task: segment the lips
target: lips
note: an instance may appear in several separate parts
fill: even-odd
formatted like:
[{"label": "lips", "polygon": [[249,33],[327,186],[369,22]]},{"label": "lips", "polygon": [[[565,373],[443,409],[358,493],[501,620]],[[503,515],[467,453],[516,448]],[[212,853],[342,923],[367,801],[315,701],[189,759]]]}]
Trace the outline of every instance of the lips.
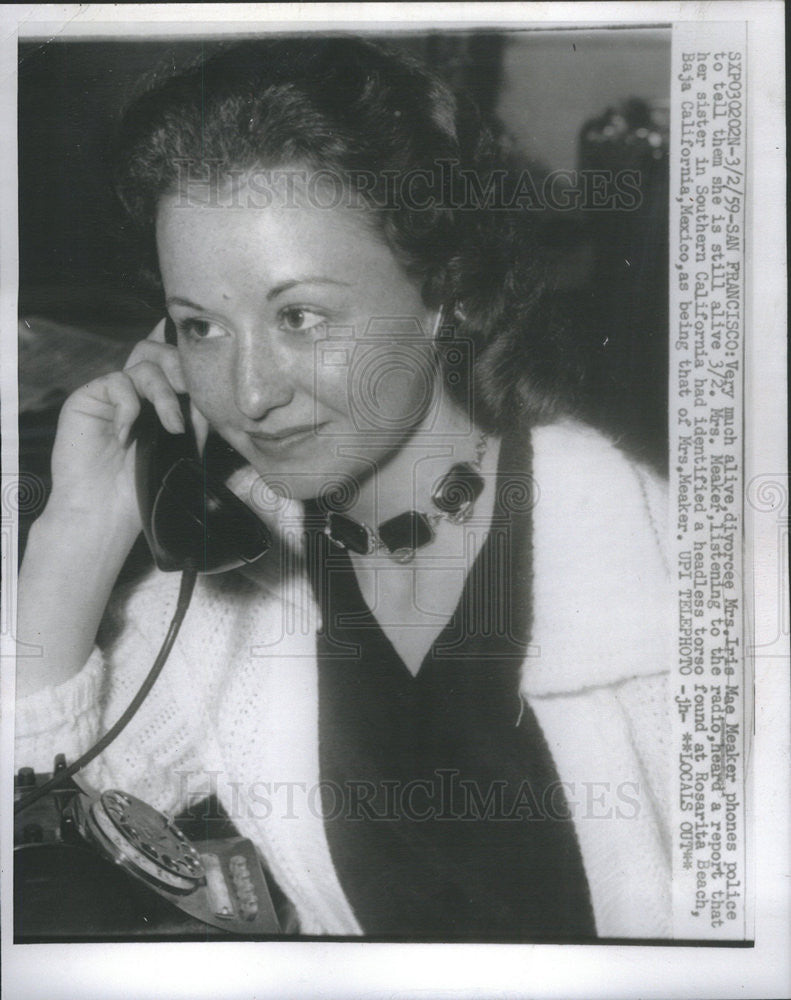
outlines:
[{"label": "lips", "polygon": [[264,441],[279,441],[308,432],[312,432],[316,430],[315,425],[298,425],[275,432],[268,433],[258,432],[250,436],[256,439]]},{"label": "lips", "polygon": [[297,425],[275,432],[258,432],[248,435],[254,446],[262,451],[270,453],[280,451],[308,440],[315,435],[319,428],[325,426],[324,424],[317,425],[310,424],[306,425]]}]

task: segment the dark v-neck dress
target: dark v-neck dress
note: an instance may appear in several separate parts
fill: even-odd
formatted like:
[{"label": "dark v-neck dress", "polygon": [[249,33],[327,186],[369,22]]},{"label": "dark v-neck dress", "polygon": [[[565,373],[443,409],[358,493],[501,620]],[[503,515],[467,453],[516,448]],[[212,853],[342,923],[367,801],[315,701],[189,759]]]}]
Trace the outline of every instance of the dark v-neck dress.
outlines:
[{"label": "dark v-neck dress", "polygon": [[468,574],[456,609],[413,677],[365,604],[348,554],[334,547],[321,530],[323,519],[314,503],[305,505],[313,588],[324,620],[316,640],[319,668],[319,745],[322,807],[330,852],[343,890],[365,935],[420,940],[585,940],[596,936],[589,890],[567,800],[536,717],[519,695],[519,679],[529,640],[531,595],[531,480],[525,440],[502,441],[494,512],[487,537]]}]

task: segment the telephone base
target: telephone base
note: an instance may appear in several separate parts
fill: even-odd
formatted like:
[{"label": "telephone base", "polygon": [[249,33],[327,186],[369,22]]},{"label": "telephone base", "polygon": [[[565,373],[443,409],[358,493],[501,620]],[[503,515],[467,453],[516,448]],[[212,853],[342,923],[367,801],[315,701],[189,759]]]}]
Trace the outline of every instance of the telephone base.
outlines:
[{"label": "telephone base", "polygon": [[[182,824],[171,822],[131,796],[110,792],[92,800],[72,783],[64,789],[52,792],[15,817],[14,844],[14,939],[16,943],[153,939],[162,940],[202,940],[235,937],[273,937],[282,933],[263,867],[251,842],[237,835],[229,820],[215,808],[207,820],[195,821],[195,806]],[[95,819],[102,816],[103,801],[113,803],[112,796],[119,796],[137,810],[132,820],[141,822],[143,832],[166,835],[170,829],[191,855],[194,848],[202,876],[187,890],[174,891],[167,883],[169,857],[160,871],[149,863],[149,872],[137,871],[134,862],[146,859],[114,831],[117,851],[100,835]],[[50,777],[24,769],[15,782],[16,801]],[[151,818],[157,818],[163,826],[154,831]]]}]

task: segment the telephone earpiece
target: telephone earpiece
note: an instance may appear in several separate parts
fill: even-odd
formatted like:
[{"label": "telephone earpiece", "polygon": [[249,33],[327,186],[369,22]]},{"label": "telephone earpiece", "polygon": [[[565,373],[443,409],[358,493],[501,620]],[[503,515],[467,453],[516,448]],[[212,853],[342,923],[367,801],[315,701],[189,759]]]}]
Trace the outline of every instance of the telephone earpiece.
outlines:
[{"label": "telephone earpiece", "polygon": [[[136,487],[144,534],[158,568],[164,571],[178,571],[192,565],[199,573],[220,573],[254,562],[271,548],[271,534],[259,518],[224,485],[226,478],[243,460],[215,435],[208,436],[203,455],[199,455],[190,416],[190,403],[188,395],[180,395],[179,400],[186,429],[185,434],[175,435],[164,429],[152,404],[144,400],[134,430],[136,445]],[[166,343],[176,344],[176,333],[173,321],[167,318],[165,330]]]}]

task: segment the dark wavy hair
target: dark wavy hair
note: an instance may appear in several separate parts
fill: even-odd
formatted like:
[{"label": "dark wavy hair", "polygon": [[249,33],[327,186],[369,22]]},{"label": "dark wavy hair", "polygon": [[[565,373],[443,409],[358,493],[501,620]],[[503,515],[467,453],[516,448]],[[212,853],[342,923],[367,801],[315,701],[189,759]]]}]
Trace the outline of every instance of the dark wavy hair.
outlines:
[{"label": "dark wavy hair", "polygon": [[[501,432],[520,421],[543,422],[571,408],[579,372],[575,353],[552,309],[547,267],[526,212],[459,201],[458,191],[485,191],[494,178],[508,177],[499,143],[474,106],[416,60],[355,36],[262,39],[237,44],[147,89],[126,111],[116,138],[115,185],[152,274],[157,274],[155,239],[156,206],[163,195],[173,193],[185,175],[202,176],[208,163],[220,179],[238,177],[240,172],[297,165],[347,178],[368,178],[356,188],[390,247],[421,289],[427,307],[443,307],[445,334],[470,343],[473,359],[467,385],[448,379],[450,389],[474,401],[476,421],[487,430]],[[412,176],[409,199],[392,186],[392,178]]]}]

